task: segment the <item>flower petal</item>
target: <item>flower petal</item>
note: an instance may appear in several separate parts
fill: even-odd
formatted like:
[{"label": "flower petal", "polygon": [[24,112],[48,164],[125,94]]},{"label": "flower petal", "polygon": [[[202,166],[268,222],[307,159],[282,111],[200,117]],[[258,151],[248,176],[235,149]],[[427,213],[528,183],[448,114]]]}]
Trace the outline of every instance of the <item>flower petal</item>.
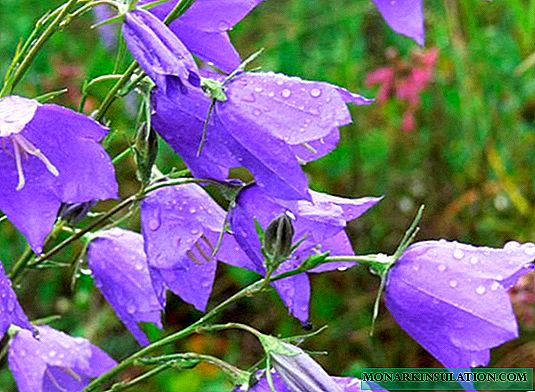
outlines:
[{"label": "flower petal", "polygon": [[532,244],[511,246],[501,249],[481,248],[443,241],[428,241],[411,245],[389,273],[386,291],[386,304],[392,314],[403,328],[447,368],[487,365],[490,355],[490,349],[518,336],[518,329],[510,300],[502,283],[509,284],[511,276],[516,278],[532,269],[532,265],[527,264],[533,259],[533,252],[535,248]]},{"label": "flower petal", "polygon": [[143,248],[143,239],[140,234],[117,228],[98,233],[98,237],[91,241],[88,251],[88,262],[95,280],[96,285],[114,309],[118,316],[142,346],[150,343],[137,323],[141,322],[151,322],[162,328],[161,319],[161,312],[163,308],[155,292],[159,289],[153,287],[154,283],[150,276],[146,258]]},{"label": "flower petal", "polygon": [[21,307],[16,297],[16,295],[12,287],[9,279],[6,275],[2,264],[0,261],[0,339],[2,339],[9,327],[13,324],[33,332],[34,328],[31,324]]},{"label": "flower petal", "polygon": [[372,0],[385,20],[394,31],[407,36],[411,38],[421,46],[424,46],[424,25],[423,4],[423,0]]}]

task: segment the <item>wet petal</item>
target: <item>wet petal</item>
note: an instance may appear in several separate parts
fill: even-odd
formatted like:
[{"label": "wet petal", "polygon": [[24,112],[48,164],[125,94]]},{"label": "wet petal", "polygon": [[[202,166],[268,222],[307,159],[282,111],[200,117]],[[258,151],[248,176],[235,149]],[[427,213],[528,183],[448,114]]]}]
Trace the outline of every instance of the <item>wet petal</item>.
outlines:
[{"label": "wet petal", "polygon": [[161,327],[161,312],[163,308],[155,293],[159,288],[154,286],[156,282],[152,281],[143,247],[143,239],[140,234],[117,228],[98,233],[98,237],[91,241],[88,251],[88,262],[95,280],[95,283],[106,299],[112,306],[117,314],[139,343],[143,345],[150,343],[137,323],[141,322],[151,322]]},{"label": "wet petal", "polygon": [[150,267],[156,270],[161,278],[171,290],[185,301],[192,304],[200,310],[204,310],[211,292],[217,264],[217,258],[211,257],[220,232],[223,228],[225,217],[225,212],[200,186],[193,184],[182,185],[164,188],[151,193],[142,203],[141,210],[142,230],[145,241],[145,248]]},{"label": "wet petal", "polygon": [[[503,249],[492,249],[484,247],[476,247],[443,241],[427,241],[411,245],[389,273],[386,291],[386,304],[392,314],[403,328],[446,367],[470,367],[487,365],[490,357],[490,349],[518,336],[518,327],[506,289],[502,283],[510,284],[510,277],[516,278],[534,268],[529,262],[534,258],[535,245],[531,244],[510,246]],[[479,262],[483,264],[483,268],[478,267]]]},{"label": "wet petal", "polygon": [[32,392],[45,390],[50,391],[81,391],[88,383],[91,377],[95,377],[114,367],[117,363],[104,352],[83,338],[74,338],[46,326],[38,327],[39,333],[39,339],[35,339],[30,332],[23,330],[19,331],[11,341],[8,353],[9,367],[17,383],[20,392]]},{"label": "wet petal", "polygon": [[16,294],[11,286],[11,282],[5,273],[2,263],[0,261],[0,338],[1,340],[9,328],[13,324],[33,332],[34,328],[31,324],[21,307],[16,297]]}]

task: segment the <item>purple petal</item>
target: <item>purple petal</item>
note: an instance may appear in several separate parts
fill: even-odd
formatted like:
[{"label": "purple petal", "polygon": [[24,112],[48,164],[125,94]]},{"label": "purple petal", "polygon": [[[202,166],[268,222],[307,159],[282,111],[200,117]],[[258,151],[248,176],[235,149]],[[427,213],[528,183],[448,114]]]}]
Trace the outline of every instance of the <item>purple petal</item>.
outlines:
[{"label": "purple petal", "polygon": [[[27,238],[34,251],[40,252],[45,238],[53,226],[61,202],[76,203],[117,197],[117,184],[115,179],[113,166],[105,151],[97,142],[106,135],[107,129],[94,121],[78,113],[56,105],[47,104],[38,106],[31,121],[27,122],[23,128],[0,141],[6,147],[0,151],[0,181],[2,185],[0,192],[0,208],[12,222]],[[21,190],[16,190],[19,179],[14,154],[13,137],[22,137],[42,152],[60,174],[56,178],[39,158],[22,152],[22,168],[26,182]],[[6,110],[18,112],[36,107],[34,101],[18,97],[9,97],[0,100],[0,118]]]},{"label": "purple petal", "polygon": [[197,74],[198,70],[192,57],[188,50],[176,35],[159,19],[148,11],[141,9],[136,9],[126,13],[123,34],[128,48],[144,70],[160,89],[166,91],[168,83],[169,76],[177,76],[183,84],[189,79],[191,74]]},{"label": "purple petal", "polygon": [[191,88],[186,95],[182,95],[177,99],[158,90],[153,93],[152,102],[154,113],[152,118],[153,126],[158,132],[182,158],[196,177],[223,179],[227,177],[229,168],[240,166],[225,145],[223,140],[214,125],[214,120],[211,116],[208,129],[208,137],[201,153],[197,158],[197,151],[200,144],[204,125],[209,109],[210,101],[202,92]]},{"label": "purple petal", "polygon": [[326,155],[336,148],[340,139],[340,133],[338,128],[334,128],[327,136],[314,140],[307,141],[306,143],[294,145],[290,146],[293,152],[300,163],[304,164],[318,159]]},{"label": "purple petal", "polygon": [[[306,273],[303,273],[273,282],[272,284],[276,289],[285,305],[289,310],[290,314],[303,323],[307,323],[309,316],[310,288],[310,283],[308,275]],[[277,269],[276,274],[282,273],[297,268],[298,264],[286,261]]]},{"label": "purple petal", "polygon": [[11,285],[11,282],[5,273],[2,263],[0,261],[0,339],[2,339],[6,332],[12,324],[33,332],[34,328],[31,324],[21,307],[16,297],[16,295]]},{"label": "purple petal", "polygon": [[[317,250],[321,252],[329,251],[330,256],[337,256],[335,255],[344,256],[353,255],[354,253],[351,243],[348,236],[345,231],[341,231],[333,237],[323,240],[321,244],[321,248]],[[338,270],[342,271],[357,265],[355,262],[331,262],[319,266],[308,271],[312,273],[317,273]]]},{"label": "purple petal", "polygon": [[220,113],[220,106],[216,105],[215,116],[217,130],[227,147],[241,164],[252,172],[259,186],[283,199],[309,199],[307,180],[297,160],[286,143],[271,135],[264,125],[246,117],[235,116],[236,113],[228,112]]},{"label": "purple petal", "polygon": [[98,233],[98,237],[91,241],[88,251],[88,261],[94,277],[95,283],[106,299],[112,306],[119,317],[142,346],[150,343],[137,323],[141,322],[152,322],[162,328],[161,319],[161,313],[163,309],[156,295],[157,287],[153,288],[154,283],[150,276],[146,258],[143,248],[143,239],[140,234],[117,228]]},{"label": "purple petal", "polygon": [[351,123],[351,117],[344,101],[335,86],[326,83],[306,81],[296,77],[290,77],[280,74],[259,72],[243,74],[233,79],[228,85],[227,90],[229,101],[221,106],[220,113],[237,116],[256,122],[261,122],[275,136],[292,145],[296,145],[326,137],[333,129]]},{"label": "purple petal", "polygon": [[[105,24],[98,27],[98,31],[101,39],[105,47],[108,51],[113,51],[117,46],[117,36],[118,30],[116,25]],[[95,21],[98,23],[114,17],[115,16],[114,12],[110,9],[108,5],[97,5],[92,8],[95,17]]]},{"label": "purple petal", "polygon": [[225,212],[202,188],[194,184],[186,184],[177,186],[164,188],[151,193],[142,203],[141,210],[142,230],[145,241],[145,248],[150,267],[158,270],[160,276],[171,290],[185,301],[192,304],[201,311],[205,310],[212,288],[217,264],[216,259],[211,256],[220,233],[223,228],[225,217]]},{"label": "purple petal", "polygon": [[424,25],[423,4],[423,0],[372,0],[385,20],[394,31],[407,36],[411,38],[421,46],[424,46]]},{"label": "purple petal", "polygon": [[114,367],[117,363],[104,352],[83,338],[73,338],[61,332],[46,326],[39,327],[39,339],[35,339],[31,333],[25,330],[19,331],[11,341],[8,354],[9,366],[17,383],[20,392],[31,392],[44,390],[51,391],[80,391],[87,385],[91,377],[95,377]]},{"label": "purple petal", "polygon": [[472,246],[442,241],[428,241],[411,245],[389,273],[386,291],[386,304],[392,314],[403,328],[447,368],[480,366],[488,364],[490,356],[490,349],[518,336],[518,328],[510,301],[502,282],[509,283],[512,276],[516,278],[532,269],[532,265],[527,264],[534,258],[535,245],[531,244],[508,246],[503,249],[477,248]]},{"label": "purple petal", "polygon": [[[239,66],[240,62],[239,55],[230,42],[227,32],[263,0],[197,0],[188,10],[185,14],[171,23],[170,28],[184,43],[188,49],[204,60],[213,63],[223,71],[229,73]],[[178,0],[174,0],[150,9],[157,17],[163,20],[176,5]],[[151,0],[141,0],[139,4],[147,3]]]}]

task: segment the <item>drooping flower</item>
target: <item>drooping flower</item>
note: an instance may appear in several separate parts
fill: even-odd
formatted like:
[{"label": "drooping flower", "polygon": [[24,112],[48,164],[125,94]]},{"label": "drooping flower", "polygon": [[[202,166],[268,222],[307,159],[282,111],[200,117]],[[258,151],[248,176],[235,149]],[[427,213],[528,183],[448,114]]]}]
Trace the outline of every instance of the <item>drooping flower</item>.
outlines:
[{"label": "drooping flower", "polygon": [[[231,43],[228,35],[229,31],[263,0],[196,0],[190,8],[181,16],[170,24],[170,28],[191,52],[208,62],[212,63],[223,71],[229,73],[239,66],[241,61],[238,53]],[[178,0],[172,0],[149,10],[162,20],[166,17],[177,4]],[[151,0],[140,0],[139,5],[151,2]]]},{"label": "drooping flower", "polygon": [[[280,340],[271,336],[265,335],[260,335],[260,340],[269,359],[273,369],[270,373],[274,388],[278,392],[360,392],[361,381],[355,378],[347,377],[331,377],[316,361],[300,348],[292,344]],[[258,372],[257,376],[261,376],[257,383],[251,386],[247,391],[254,392],[271,392],[271,391],[265,372]],[[236,388],[233,392],[237,392],[244,389]]]},{"label": "drooping flower", "polygon": [[424,44],[425,36],[423,6],[423,0],[373,0],[373,2],[389,26],[396,32],[404,35],[412,39],[422,47]]},{"label": "drooping flower", "polygon": [[197,66],[188,50],[183,44],[169,29],[164,23],[151,13],[143,9],[135,9],[126,13],[123,28],[123,36],[128,47],[134,57],[146,73],[163,92],[172,88],[184,92],[186,88],[185,82],[198,86],[199,79]]},{"label": "drooping flower", "polygon": [[[357,218],[378,202],[380,198],[368,197],[357,199],[349,199],[312,191],[310,191],[312,201],[302,200],[282,200],[273,198],[257,185],[252,185],[240,192],[235,206],[230,213],[230,225],[236,240],[247,255],[249,260],[231,259],[229,263],[253,270],[262,275],[266,273],[263,256],[261,252],[261,244],[256,232],[255,220],[265,229],[271,221],[282,213],[287,213],[293,220],[295,242],[304,238],[304,240],[288,260],[284,261],[275,272],[279,273],[294,269],[300,265],[306,258],[312,255],[329,251],[331,255],[353,255],[352,247],[344,230],[347,222]],[[301,321],[306,322],[308,317],[310,290],[309,278],[305,272],[297,275],[273,282],[283,301],[293,315]],[[308,272],[323,272],[356,265],[354,263],[334,262],[321,265]]]},{"label": "drooping flower", "polygon": [[[224,235],[220,248],[215,257],[212,256],[225,222],[225,211],[199,186],[191,183],[177,186],[163,188],[150,193],[141,203],[141,213],[142,231],[145,243],[145,250],[152,275],[162,281],[175,294],[201,311],[205,309],[211,292],[217,266],[217,260],[247,259],[229,233]],[[162,289],[157,295],[163,300],[164,294]]]},{"label": "drooping flower", "polygon": [[415,243],[409,247],[391,269],[387,278],[385,297],[386,305],[401,327],[447,368],[469,368],[488,364],[490,357],[490,349],[518,336],[518,327],[507,291],[519,277],[533,269],[532,261],[535,257],[535,244],[529,243],[522,245],[511,241],[502,249],[479,247],[441,240]]},{"label": "drooping flower", "polygon": [[161,314],[163,307],[155,293],[163,291],[162,283],[157,276],[151,277],[144,250],[143,237],[139,234],[124,229],[115,228],[101,232],[91,242],[88,249],[88,261],[96,285],[113,308],[119,317],[140,344],[145,345],[150,343],[138,325],[139,322],[152,322],[162,329]]},{"label": "drooping flower", "polygon": [[40,253],[45,238],[53,226],[61,203],[76,203],[113,198],[117,196],[117,184],[115,179],[113,166],[105,151],[98,143],[107,133],[107,129],[84,115],[53,104],[41,104],[34,100],[15,96],[0,98],[0,184],[0,208],[8,218],[26,237],[33,250]]},{"label": "drooping flower", "polygon": [[0,340],[3,338],[10,325],[15,325],[19,327],[33,332],[34,328],[31,324],[21,307],[16,297],[16,295],[11,285],[11,282],[5,273],[2,263],[0,261]]},{"label": "drooping flower", "polygon": [[[343,392],[362,392],[361,385],[362,381],[356,378],[350,377],[336,377],[332,376],[331,378],[337,386]],[[246,390],[242,388],[238,387],[234,389],[234,392],[272,392],[266,377],[264,376],[259,379],[256,383]],[[291,389],[280,377],[277,372],[272,372],[273,387],[274,386],[276,392],[283,392],[310,391],[306,389]],[[375,388],[372,390],[381,392],[381,390]],[[382,392],[386,392],[383,389]]]},{"label": "drooping flower", "polygon": [[[153,93],[153,126],[168,143],[180,154],[195,176],[225,179],[230,168],[243,166],[253,173],[258,184],[282,198],[291,199],[309,198],[306,178],[299,164],[321,157],[333,149],[338,141],[338,127],[351,123],[351,117],[345,103],[366,104],[372,102],[333,85],[322,82],[311,82],[279,74],[278,73],[242,73],[220,87],[226,100],[217,100],[210,115],[211,98],[201,91],[192,89],[180,97],[157,90]],[[207,118],[206,142],[199,156],[198,152]]]},{"label": "drooping flower", "polygon": [[89,383],[91,379],[99,376],[112,368],[117,364],[108,354],[85,339],[79,337],[75,338],[47,326],[38,327],[39,339],[34,338],[31,332],[24,330],[19,330],[10,342],[8,354],[9,367],[14,377],[20,392],[73,392],[80,391]]}]

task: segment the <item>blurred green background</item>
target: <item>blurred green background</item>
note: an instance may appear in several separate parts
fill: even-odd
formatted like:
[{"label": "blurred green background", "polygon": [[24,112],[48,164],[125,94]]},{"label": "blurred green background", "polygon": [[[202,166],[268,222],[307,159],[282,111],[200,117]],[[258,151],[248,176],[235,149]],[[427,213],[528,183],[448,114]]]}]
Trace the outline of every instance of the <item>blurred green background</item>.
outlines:
[{"label": "blurred green background", "polygon": [[[401,131],[401,120],[407,104],[394,98],[366,107],[351,108],[355,123],[342,129],[342,140],[336,151],[306,167],[313,189],[345,196],[386,195],[381,204],[347,227],[358,252],[392,252],[420,203],[427,205],[419,239],[444,238],[481,245],[502,246],[507,240],[530,241],[535,240],[535,69],[529,58],[535,63],[535,2],[527,0],[503,0],[494,2],[445,0],[425,2],[427,47],[436,47],[440,52],[432,81],[421,94],[422,105],[416,110],[416,128],[410,132]],[[258,62],[264,69],[335,83],[373,98],[378,87],[366,87],[365,77],[376,68],[393,65],[387,51],[393,46],[407,62],[418,49],[413,42],[390,31],[369,0],[270,0],[261,5],[231,33],[240,53],[247,55],[262,47],[266,49]],[[361,367],[413,367],[440,366],[402,330],[383,307],[373,337],[368,337],[372,305],[379,280],[360,267],[312,277],[311,323],[317,328],[328,323],[329,329],[308,342],[306,348],[330,353],[317,358],[331,374],[357,375]],[[72,334],[87,337],[119,360],[137,349],[137,345],[93,286],[90,277],[82,274],[74,291],[69,288],[72,269],[49,269],[28,274],[17,290],[22,304],[32,318],[61,315],[52,325]],[[55,101],[76,109],[84,79],[112,72],[115,55],[104,48],[95,32],[90,30],[91,15],[85,16],[51,39],[16,92],[29,97],[66,87],[70,91]],[[535,302],[526,292],[535,292],[533,273],[514,290],[515,308],[520,318],[521,337],[493,351],[491,366],[532,367],[535,362]],[[27,36],[38,16],[60,1],[2,0],[0,15],[0,71],[4,72],[20,38]],[[246,322],[265,332],[284,335],[304,333],[299,323],[290,317],[274,293],[243,301],[226,312],[223,320]],[[231,331],[220,335],[196,336],[168,350],[195,350],[219,356],[245,369],[262,357],[261,347],[249,336]],[[227,391],[231,388],[217,368],[201,366],[185,372],[169,370],[133,390],[174,392]],[[124,105],[116,104],[109,114],[114,135],[107,143],[112,156],[123,150],[133,135],[133,100],[126,100]],[[220,264],[212,305],[254,279],[254,275]],[[8,268],[24,249],[24,241],[6,220],[0,224],[0,257]],[[164,319],[167,332],[186,326],[201,315],[172,296]],[[116,167],[123,197],[137,190],[134,165],[129,158]],[[161,146],[160,168],[183,167],[166,146]],[[0,370],[0,392],[15,390],[5,359]],[[106,93],[105,84],[93,90],[85,109],[89,113]],[[57,261],[73,261],[77,247],[60,254]],[[163,334],[149,328],[153,339]],[[124,376],[134,376],[140,369],[133,369]],[[137,226],[135,217],[129,221],[132,228]]]}]

